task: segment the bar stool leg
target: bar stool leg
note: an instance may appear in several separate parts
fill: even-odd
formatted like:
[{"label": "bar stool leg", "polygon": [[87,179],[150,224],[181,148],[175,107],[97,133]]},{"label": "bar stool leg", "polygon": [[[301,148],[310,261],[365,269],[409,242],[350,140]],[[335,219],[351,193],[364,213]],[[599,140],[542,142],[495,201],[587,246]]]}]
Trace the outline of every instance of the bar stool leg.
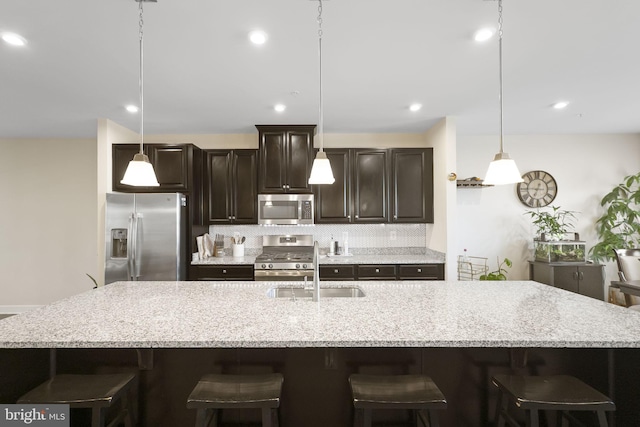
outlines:
[{"label": "bar stool leg", "polygon": [[[261,409],[262,421],[262,427],[278,427],[277,420],[274,424],[274,413],[275,411],[271,408],[263,408]],[[277,418],[277,414],[276,412],[276,416]]]},{"label": "bar stool leg", "polygon": [[503,410],[507,411],[506,410],[506,401],[503,401],[503,394],[501,390],[499,390],[497,400],[495,414],[495,419],[498,427],[504,427],[505,423],[505,420],[503,416]]},{"label": "bar stool leg", "polygon": [[94,427],[104,427],[106,412],[105,408],[99,407],[95,407],[93,408],[92,409],[92,422],[91,426]]},{"label": "bar stool leg", "polygon": [[606,415],[604,411],[597,411],[597,414],[599,422],[600,427],[608,427],[608,424]]},{"label": "bar stool leg", "polygon": [[362,426],[365,427],[371,427],[372,423],[372,410],[370,409],[364,409],[363,412],[363,421]]},{"label": "bar stool leg", "polygon": [[528,427],[539,427],[539,415],[538,410],[533,410],[533,409],[529,411],[530,414],[527,424]]}]

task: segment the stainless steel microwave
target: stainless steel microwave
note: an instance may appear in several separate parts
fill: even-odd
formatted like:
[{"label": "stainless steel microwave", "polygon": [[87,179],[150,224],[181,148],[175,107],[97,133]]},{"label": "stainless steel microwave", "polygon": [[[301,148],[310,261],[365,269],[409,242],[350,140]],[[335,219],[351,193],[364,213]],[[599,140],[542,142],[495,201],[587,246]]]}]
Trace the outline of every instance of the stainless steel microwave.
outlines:
[{"label": "stainless steel microwave", "polygon": [[314,223],[314,194],[258,194],[258,224],[269,225],[289,225],[310,224]]}]

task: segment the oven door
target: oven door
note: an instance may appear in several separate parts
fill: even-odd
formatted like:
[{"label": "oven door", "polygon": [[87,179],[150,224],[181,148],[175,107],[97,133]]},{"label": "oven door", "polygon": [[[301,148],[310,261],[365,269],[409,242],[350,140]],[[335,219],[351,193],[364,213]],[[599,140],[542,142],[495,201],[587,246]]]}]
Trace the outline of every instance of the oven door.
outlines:
[{"label": "oven door", "polygon": [[308,281],[313,281],[313,270],[301,270],[297,269],[293,270],[278,270],[272,269],[268,270],[264,269],[254,269],[254,277],[255,281],[303,281],[306,276]]}]

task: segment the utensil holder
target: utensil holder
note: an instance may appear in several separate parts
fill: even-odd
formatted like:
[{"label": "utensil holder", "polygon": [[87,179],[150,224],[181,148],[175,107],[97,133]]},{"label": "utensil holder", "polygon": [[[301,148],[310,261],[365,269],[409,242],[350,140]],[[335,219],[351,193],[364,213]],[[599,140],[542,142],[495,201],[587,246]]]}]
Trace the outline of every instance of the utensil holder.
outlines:
[{"label": "utensil holder", "polygon": [[232,251],[233,257],[244,257],[244,244],[232,244]]}]

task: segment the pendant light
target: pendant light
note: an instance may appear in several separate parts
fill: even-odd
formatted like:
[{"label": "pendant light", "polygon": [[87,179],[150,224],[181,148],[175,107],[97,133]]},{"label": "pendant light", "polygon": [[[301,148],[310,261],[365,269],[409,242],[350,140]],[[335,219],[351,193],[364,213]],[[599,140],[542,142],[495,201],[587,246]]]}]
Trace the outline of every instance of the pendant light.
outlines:
[{"label": "pendant light", "polygon": [[140,152],[134,155],[133,160],[129,162],[128,166],[121,181],[122,184],[133,186],[159,186],[153,167],[149,161],[148,156],[144,154],[143,150],[144,128],[143,121],[144,111],[143,72],[143,4],[145,1],[156,2],[156,0],[134,0],[139,2],[139,50],[140,54],[139,71],[139,86],[140,108]]},{"label": "pendant light", "polygon": [[524,182],[514,160],[510,158],[509,154],[503,151],[503,141],[504,137],[503,124],[503,76],[502,53],[502,37],[503,33],[502,28],[502,0],[498,0],[498,9],[499,15],[498,24],[499,46],[499,90],[500,112],[500,151],[496,154],[494,159],[490,164],[483,183],[487,185],[502,185]]},{"label": "pendant light", "polygon": [[318,136],[320,143],[320,148],[313,163],[308,184],[333,184],[335,181],[329,160],[323,150],[323,107],[322,84],[322,4],[322,0],[319,0],[318,11],[318,36],[319,58],[319,113]]}]

